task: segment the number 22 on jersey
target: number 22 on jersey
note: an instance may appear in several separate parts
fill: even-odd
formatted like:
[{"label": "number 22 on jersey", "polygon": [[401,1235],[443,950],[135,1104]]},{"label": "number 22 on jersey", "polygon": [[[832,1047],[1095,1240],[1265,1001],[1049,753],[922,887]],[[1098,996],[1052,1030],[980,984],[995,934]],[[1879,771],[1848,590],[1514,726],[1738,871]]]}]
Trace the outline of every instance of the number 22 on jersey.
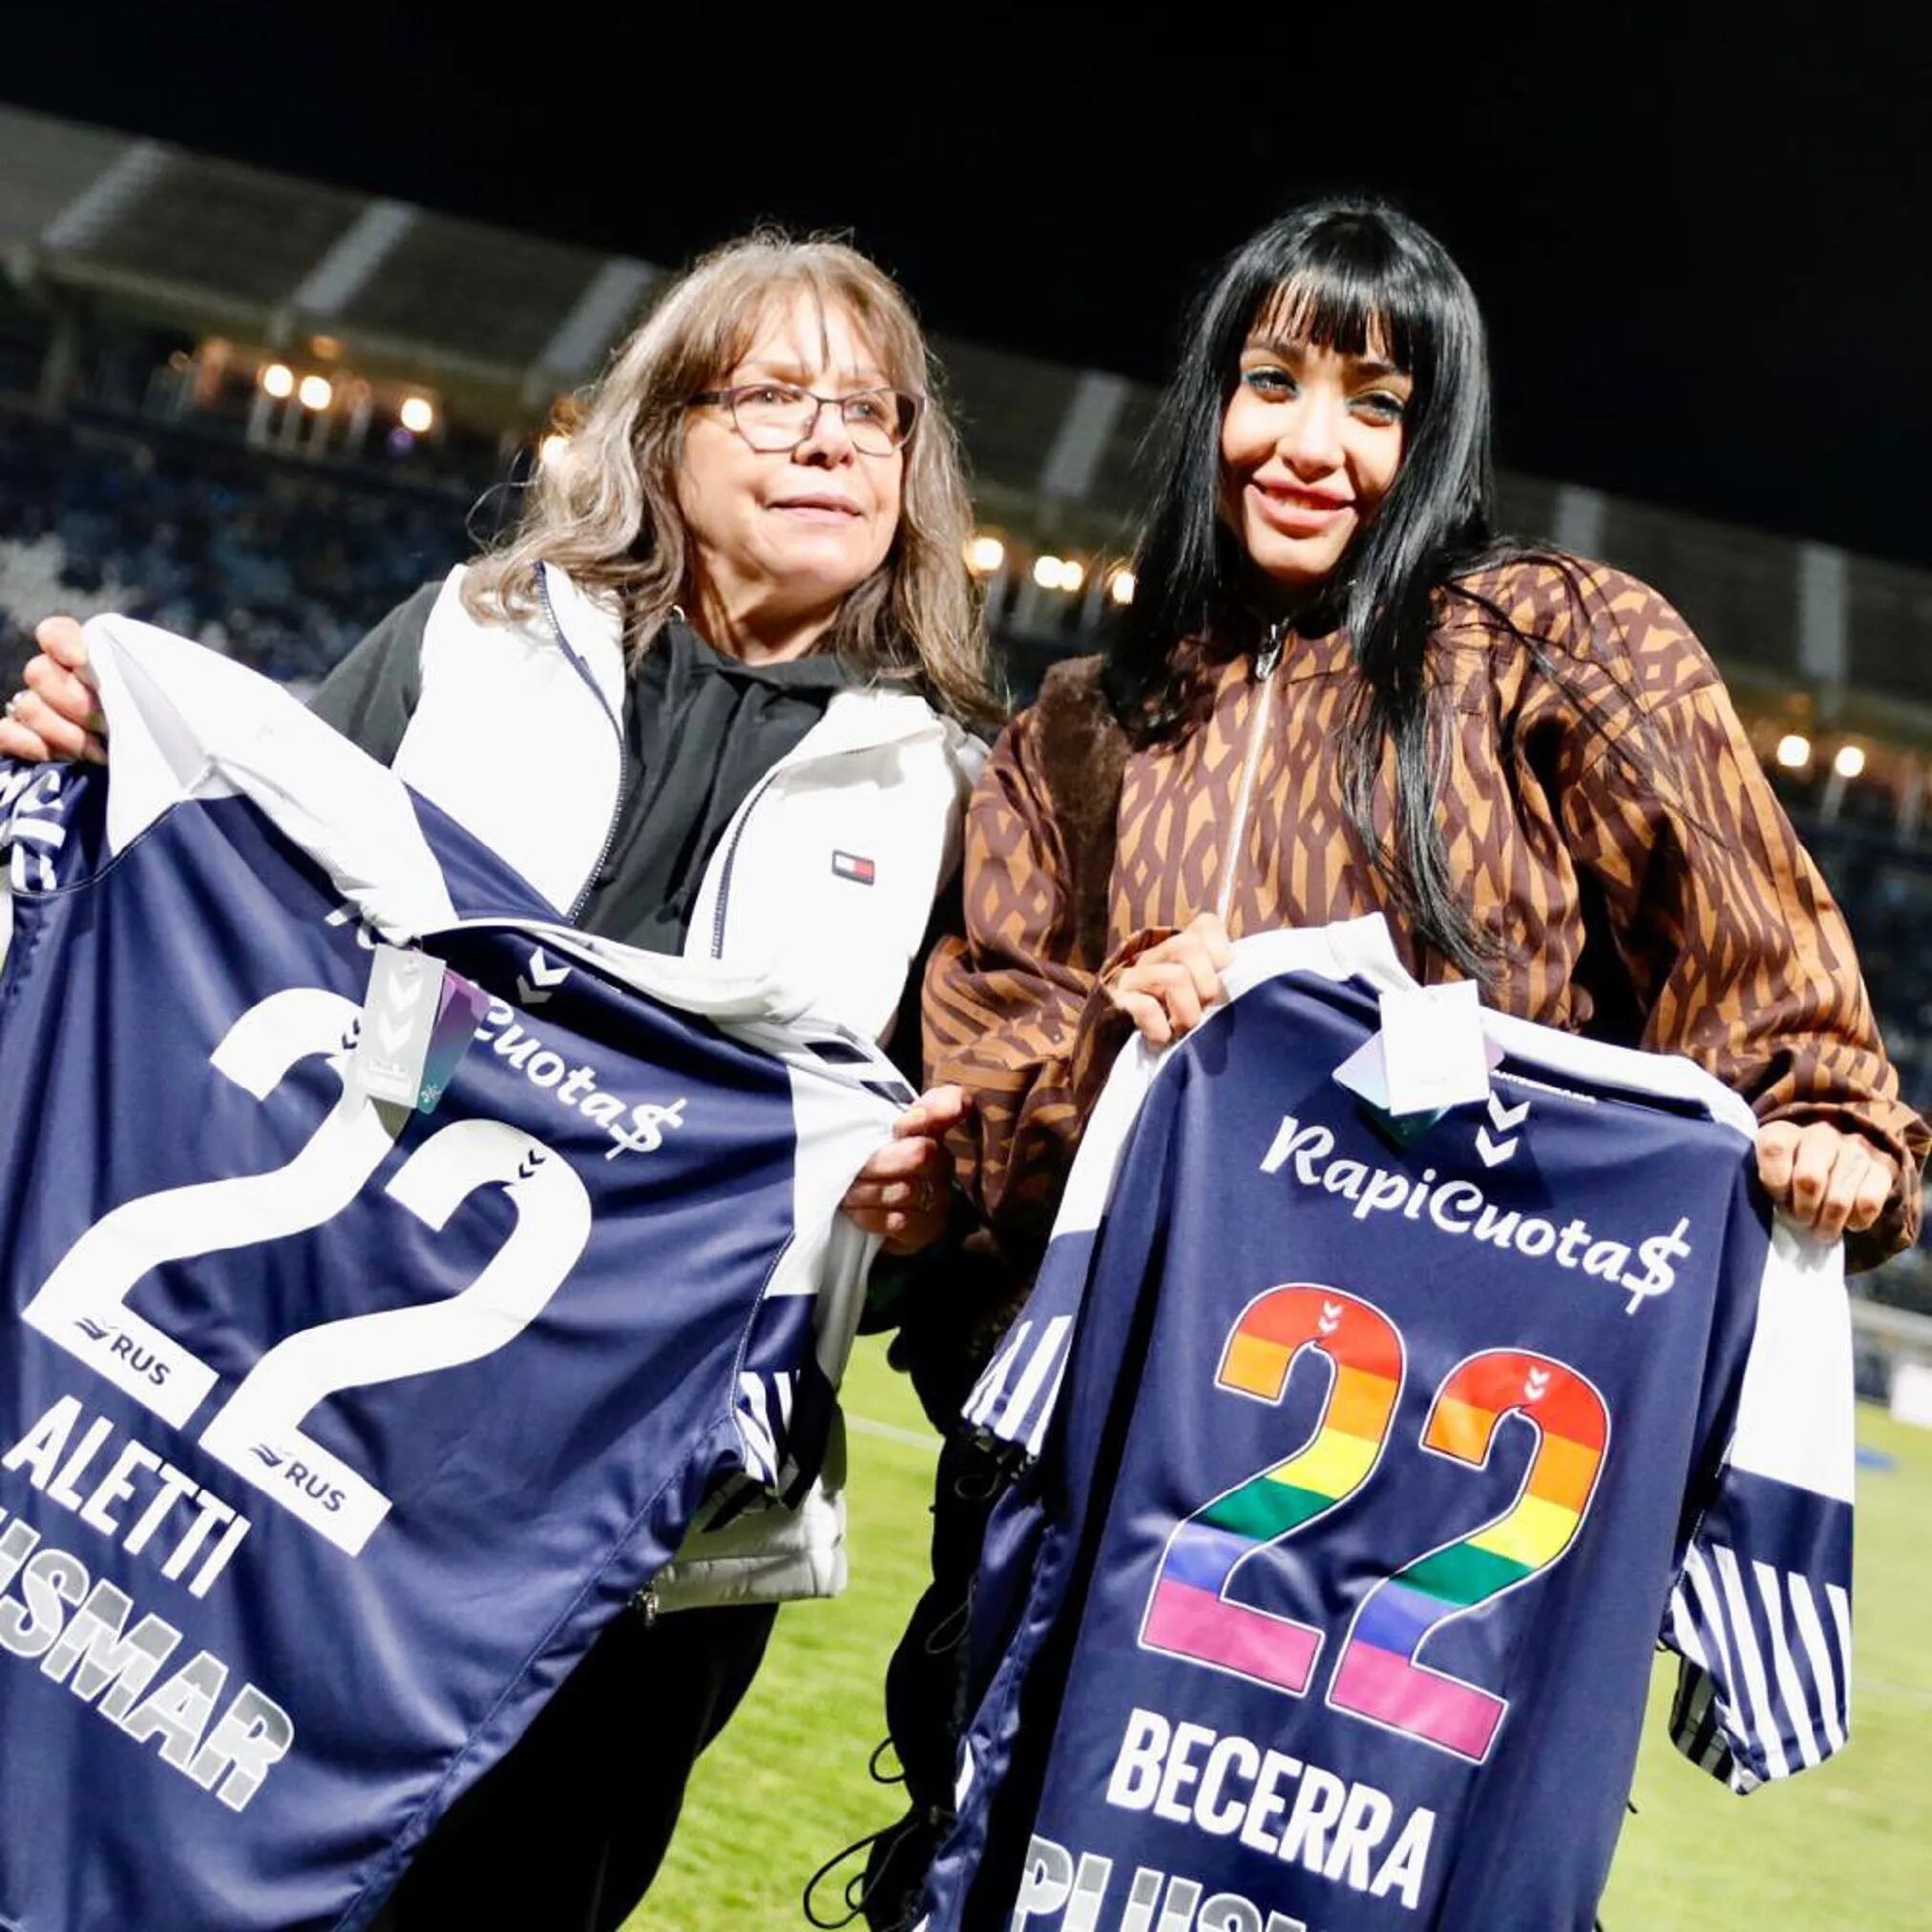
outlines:
[{"label": "number 22 on jersey", "polygon": [[[1433,1631],[1526,1583],[1565,1554],[1588,1511],[1608,1445],[1609,1418],[1600,1392],[1563,1362],[1518,1349],[1474,1354],[1452,1370],[1437,1393],[1420,1439],[1425,1451],[1483,1469],[1502,1422],[1513,1418],[1535,1432],[1535,1447],[1515,1502],[1494,1520],[1384,1576],[1362,1598],[1339,1650],[1328,1695],[1330,1706],[1478,1763],[1485,1759],[1508,1707],[1502,1697],[1420,1663],[1419,1653]],[[1312,1434],[1299,1449],[1196,1509],[1170,1533],[1140,1633],[1145,1647],[1258,1681],[1294,1696],[1305,1694],[1325,1639],[1319,1628],[1228,1597],[1234,1573],[1263,1550],[1308,1530],[1363,1486],[1380,1464],[1405,1377],[1405,1346],[1393,1321],[1367,1300],[1323,1287],[1289,1284],[1258,1294],[1232,1326],[1215,1378],[1222,1390],[1278,1406],[1298,1360],[1310,1354],[1325,1359],[1331,1380]]]},{"label": "number 22 on jersey", "polygon": [[[592,1204],[578,1176],[534,1136],[496,1121],[458,1120],[425,1138],[382,1190],[437,1232],[466,1197],[483,1186],[501,1186],[517,1215],[500,1249],[463,1292],[438,1301],[332,1320],[290,1335],[268,1349],[208,1423],[200,1439],[211,1455],[350,1554],[358,1554],[391,1507],[388,1497],[303,1430],[303,1418],[331,1395],[474,1360],[506,1345],[541,1312],[580,1256],[591,1233]],[[162,1264],[291,1237],[331,1221],[362,1192],[388,1153],[409,1114],[374,1104],[347,1074],[359,1009],[342,995],[298,987],[273,995],[241,1016],[209,1058],[216,1071],[262,1101],[305,1059],[324,1057],[340,1093],[305,1144],[282,1168],[166,1190],[123,1203],[82,1234],[22,1311],[24,1321],[177,1428],[185,1429],[217,1384],[217,1371],[126,1305],[139,1279]]]}]

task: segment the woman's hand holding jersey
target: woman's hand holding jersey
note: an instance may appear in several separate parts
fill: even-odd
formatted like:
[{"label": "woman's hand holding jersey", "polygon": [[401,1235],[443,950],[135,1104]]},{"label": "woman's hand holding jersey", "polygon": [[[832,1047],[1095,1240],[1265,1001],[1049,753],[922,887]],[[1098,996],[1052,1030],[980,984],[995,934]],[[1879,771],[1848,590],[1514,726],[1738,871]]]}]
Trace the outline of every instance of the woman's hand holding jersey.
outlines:
[{"label": "woman's hand holding jersey", "polygon": [[1756,1143],[1758,1177],[1774,1206],[1826,1241],[1865,1230],[1878,1223],[1898,1182],[1898,1169],[1890,1156],[1860,1135],[1844,1132],[1826,1122],[1773,1121],[1759,1127]]},{"label": "woman's hand holding jersey", "polygon": [[953,1164],[943,1137],[965,1118],[971,1103],[962,1086],[945,1085],[929,1090],[894,1123],[894,1140],[873,1156],[861,1170],[841,1203],[847,1214],[867,1232],[881,1236],[887,1252],[909,1255],[932,1245],[945,1229],[951,1209]]},{"label": "woman's hand holding jersey", "polygon": [[1220,916],[1211,912],[1199,914],[1185,927],[1136,956],[1104,984],[1107,995],[1151,1046],[1162,1047],[1180,1040],[1200,1023],[1207,1010],[1226,997],[1220,974],[1231,957],[1227,931]]},{"label": "woman's hand holding jersey", "polygon": [[25,666],[25,689],[11,697],[0,724],[0,756],[35,762],[81,758],[105,763],[105,748],[100,735],[103,725],[94,691],[82,675],[87,658],[80,623],[71,618],[55,616],[42,620],[34,633],[41,652]]}]

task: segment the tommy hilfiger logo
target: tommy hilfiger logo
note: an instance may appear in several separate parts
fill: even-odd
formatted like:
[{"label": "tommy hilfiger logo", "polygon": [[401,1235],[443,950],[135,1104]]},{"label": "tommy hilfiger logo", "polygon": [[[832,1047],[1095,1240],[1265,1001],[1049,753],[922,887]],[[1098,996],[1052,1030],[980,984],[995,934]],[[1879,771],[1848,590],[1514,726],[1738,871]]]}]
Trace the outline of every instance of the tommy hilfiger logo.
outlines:
[{"label": "tommy hilfiger logo", "polygon": [[875,883],[876,871],[875,862],[870,858],[841,850],[832,852],[832,870],[836,875],[868,886]]}]

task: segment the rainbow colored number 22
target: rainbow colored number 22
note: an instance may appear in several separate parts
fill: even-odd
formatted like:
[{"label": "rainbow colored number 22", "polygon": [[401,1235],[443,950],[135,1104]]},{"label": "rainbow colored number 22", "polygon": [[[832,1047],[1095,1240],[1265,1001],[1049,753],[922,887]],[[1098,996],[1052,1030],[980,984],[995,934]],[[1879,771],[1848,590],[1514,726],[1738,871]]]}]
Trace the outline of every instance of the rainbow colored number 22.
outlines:
[{"label": "rainbow colored number 22", "polygon": [[[1518,1497],[1502,1515],[1380,1580],[1360,1602],[1338,1654],[1327,1700],[1334,1707],[1479,1763],[1485,1759],[1508,1707],[1503,1699],[1418,1661],[1431,1632],[1524,1583],[1562,1559],[1588,1511],[1607,1447],[1610,1418],[1599,1391],[1573,1368],[1522,1350],[1491,1350],[1462,1360],[1438,1388],[1420,1440],[1425,1451],[1484,1468],[1502,1422],[1512,1417],[1535,1431],[1536,1444]],[[1305,1694],[1325,1638],[1316,1628],[1228,1597],[1234,1572],[1263,1549],[1307,1529],[1363,1485],[1380,1463],[1406,1373],[1401,1334],[1381,1311],[1361,1298],[1323,1287],[1291,1284],[1267,1291],[1250,1303],[1231,1329],[1215,1379],[1227,1391],[1275,1406],[1304,1353],[1326,1358],[1332,1374],[1314,1432],[1297,1451],[1218,1496],[1175,1525],[1152,1588],[1140,1638],[1145,1647],[1270,1685],[1291,1695]]]}]

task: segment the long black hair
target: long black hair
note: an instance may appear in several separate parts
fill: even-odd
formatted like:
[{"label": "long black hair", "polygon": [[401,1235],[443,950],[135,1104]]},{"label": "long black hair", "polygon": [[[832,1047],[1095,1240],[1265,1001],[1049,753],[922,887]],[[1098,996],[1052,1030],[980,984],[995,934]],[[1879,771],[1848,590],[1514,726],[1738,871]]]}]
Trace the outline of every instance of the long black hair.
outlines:
[{"label": "long black hair", "polygon": [[[1229,258],[1199,304],[1150,445],[1156,486],[1134,564],[1136,592],[1109,648],[1102,684],[1117,715],[1139,744],[1172,735],[1186,723],[1196,645],[1211,652],[1250,649],[1261,632],[1255,570],[1221,512],[1220,429],[1249,335],[1265,316],[1298,339],[1349,355],[1384,355],[1412,378],[1401,462],[1375,516],[1295,624],[1309,634],[1343,622],[1362,678],[1362,698],[1350,724],[1345,803],[1351,821],[1416,935],[1474,977],[1487,977],[1499,951],[1451,887],[1445,849],[1435,821],[1436,775],[1424,660],[1437,597],[1453,578],[1494,557],[1490,388],[1483,326],[1472,288],[1439,242],[1400,211],[1376,199],[1333,198],[1299,206],[1254,236]],[[1374,827],[1374,794],[1385,745],[1395,748],[1395,820],[1386,841]]]}]

